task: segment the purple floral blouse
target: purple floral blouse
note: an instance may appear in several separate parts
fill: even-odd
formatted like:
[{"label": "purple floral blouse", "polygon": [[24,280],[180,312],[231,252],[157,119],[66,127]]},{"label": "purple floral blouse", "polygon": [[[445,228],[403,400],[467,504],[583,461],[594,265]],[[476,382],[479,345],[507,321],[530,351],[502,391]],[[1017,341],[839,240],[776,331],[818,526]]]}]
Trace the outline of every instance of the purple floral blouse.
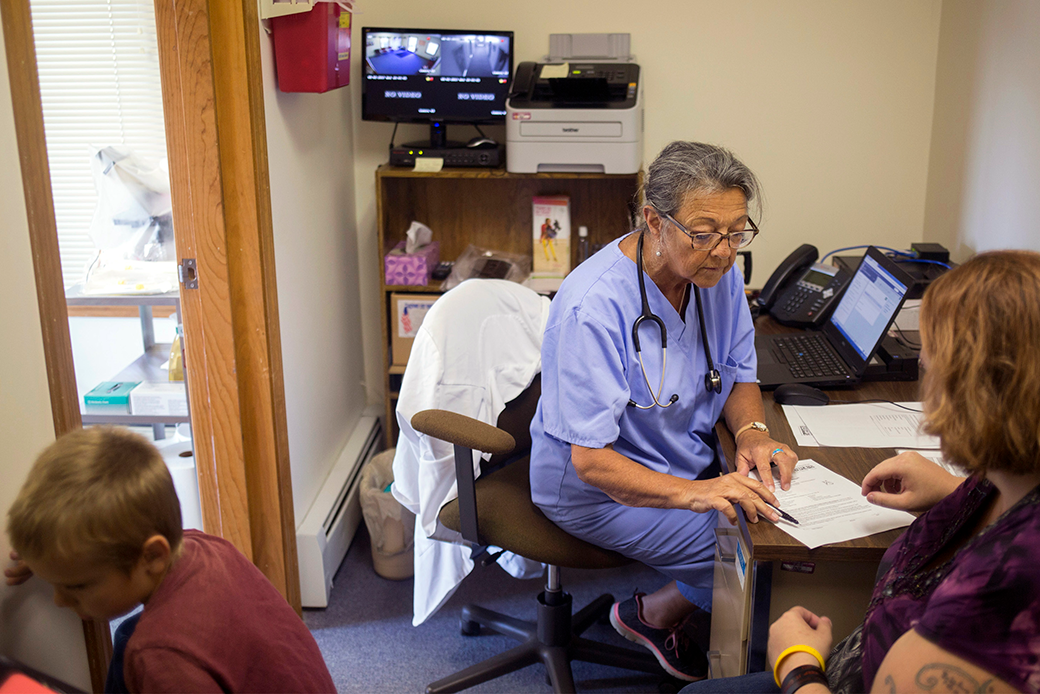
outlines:
[{"label": "purple floral blouse", "polygon": [[862,639],[862,669],[864,688],[869,691],[882,660],[895,641],[912,628],[929,641],[1003,679],[1021,691],[1040,692],[1040,487],[1033,490],[986,529],[963,545],[949,561],[927,570],[921,569],[949,543],[971,531],[996,488],[983,478],[969,477],[957,490],[915,521],[887,551],[882,566],[892,564],[876,586],[864,621]]}]

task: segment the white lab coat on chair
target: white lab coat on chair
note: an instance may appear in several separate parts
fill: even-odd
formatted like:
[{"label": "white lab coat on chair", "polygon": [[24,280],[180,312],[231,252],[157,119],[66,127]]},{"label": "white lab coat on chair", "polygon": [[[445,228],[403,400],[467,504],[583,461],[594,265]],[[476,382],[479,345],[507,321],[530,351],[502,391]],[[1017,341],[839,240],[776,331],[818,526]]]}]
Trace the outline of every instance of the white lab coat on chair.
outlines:
[{"label": "white lab coat on chair", "polygon": [[[428,409],[445,409],[494,425],[506,404],[526,389],[541,370],[540,350],[549,309],[549,299],[509,280],[467,280],[439,298],[427,314],[414,340],[396,408],[400,434],[393,464],[394,480],[392,492],[397,501],[416,514],[414,554],[413,625],[418,626],[446,602],[473,567],[469,547],[461,543],[461,535],[439,524],[437,518],[442,505],[457,497],[453,446],[415,431],[409,422],[415,413]],[[543,565],[506,552],[497,563],[515,577],[528,578],[542,574]],[[479,454],[474,453],[474,473],[479,476]]]}]

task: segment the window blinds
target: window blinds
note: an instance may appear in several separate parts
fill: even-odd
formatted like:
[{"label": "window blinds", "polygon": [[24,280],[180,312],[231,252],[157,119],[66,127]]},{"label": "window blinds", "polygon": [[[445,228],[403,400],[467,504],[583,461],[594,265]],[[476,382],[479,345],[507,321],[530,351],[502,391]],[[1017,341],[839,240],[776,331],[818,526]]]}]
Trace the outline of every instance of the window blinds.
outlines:
[{"label": "window blinds", "polygon": [[66,288],[82,279],[86,267],[97,251],[88,233],[97,198],[88,160],[93,146],[122,145],[154,163],[166,159],[166,149],[153,0],[30,0],[47,146],[63,276]]}]

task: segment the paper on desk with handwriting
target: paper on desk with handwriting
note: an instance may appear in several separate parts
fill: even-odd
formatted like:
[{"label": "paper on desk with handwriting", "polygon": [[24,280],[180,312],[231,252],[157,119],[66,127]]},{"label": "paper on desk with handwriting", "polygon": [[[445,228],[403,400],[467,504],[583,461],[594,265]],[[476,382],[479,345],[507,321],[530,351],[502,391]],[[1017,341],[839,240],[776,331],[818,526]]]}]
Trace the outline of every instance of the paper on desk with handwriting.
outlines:
[{"label": "paper on desk with handwriting", "polygon": [[[883,508],[869,503],[861,494],[861,486],[809,459],[799,461],[794,471],[790,491],[780,489],[778,469],[774,468],[775,494],[783,510],[799,521],[798,525],[781,520],[776,525],[812,550],[823,545],[855,539],[909,525],[915,517],[906,512]],[[751,473],[757,477],[757,470]]]},{"label": "paper on desk with handwriting", "polygon": [[886,403],[866,403],[832,404],[825,407],[782,405],[789,423],[798,422],[802,434],[814,438],[819,446],[838,447],[939,449],[939,439],[920,432],[922,413],[913,410],[922,410],[921,402],[903,402],[898,404]]}]

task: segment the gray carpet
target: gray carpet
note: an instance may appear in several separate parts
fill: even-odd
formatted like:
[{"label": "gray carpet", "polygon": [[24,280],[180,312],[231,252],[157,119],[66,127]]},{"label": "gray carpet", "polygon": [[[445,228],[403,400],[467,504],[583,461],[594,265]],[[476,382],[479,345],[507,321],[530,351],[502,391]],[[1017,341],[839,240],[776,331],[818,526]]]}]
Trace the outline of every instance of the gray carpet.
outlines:
[{"label": "gray carpet", "polygon": [[[317,641],[340,693],[423,692],[429,683],[517,645],[513,640],[484,630],[478,637],[463,637],[459,630],[459,607],[471,602],[526,620],[534,620],[535,597],[542,587],[542,580],[516,580],[495,565],[486,568],[478,565],[446,605],[418,628],[411,626],[412,580],[388,581],[373,573],[368,533],[362,524],[335,579],[328,609],[304,610],[304,620]],[[666,577],[637,563],[613,571],[562,570],[563,588],[574,597],[575,611],[602,593],[610,593],[617,597],[630,595],[635,588],[648,593],[667,583]],[[606,666],[574,662],[573,671],[578,690],[601,692],[657,692],[662,678]],[[543,667],[539,663],[468,690],[476,693],[525,692],[544,694],[551,692]],[[607,625],[595,624],[584,635],[589,638],[622,646],[633,646]]]}]

